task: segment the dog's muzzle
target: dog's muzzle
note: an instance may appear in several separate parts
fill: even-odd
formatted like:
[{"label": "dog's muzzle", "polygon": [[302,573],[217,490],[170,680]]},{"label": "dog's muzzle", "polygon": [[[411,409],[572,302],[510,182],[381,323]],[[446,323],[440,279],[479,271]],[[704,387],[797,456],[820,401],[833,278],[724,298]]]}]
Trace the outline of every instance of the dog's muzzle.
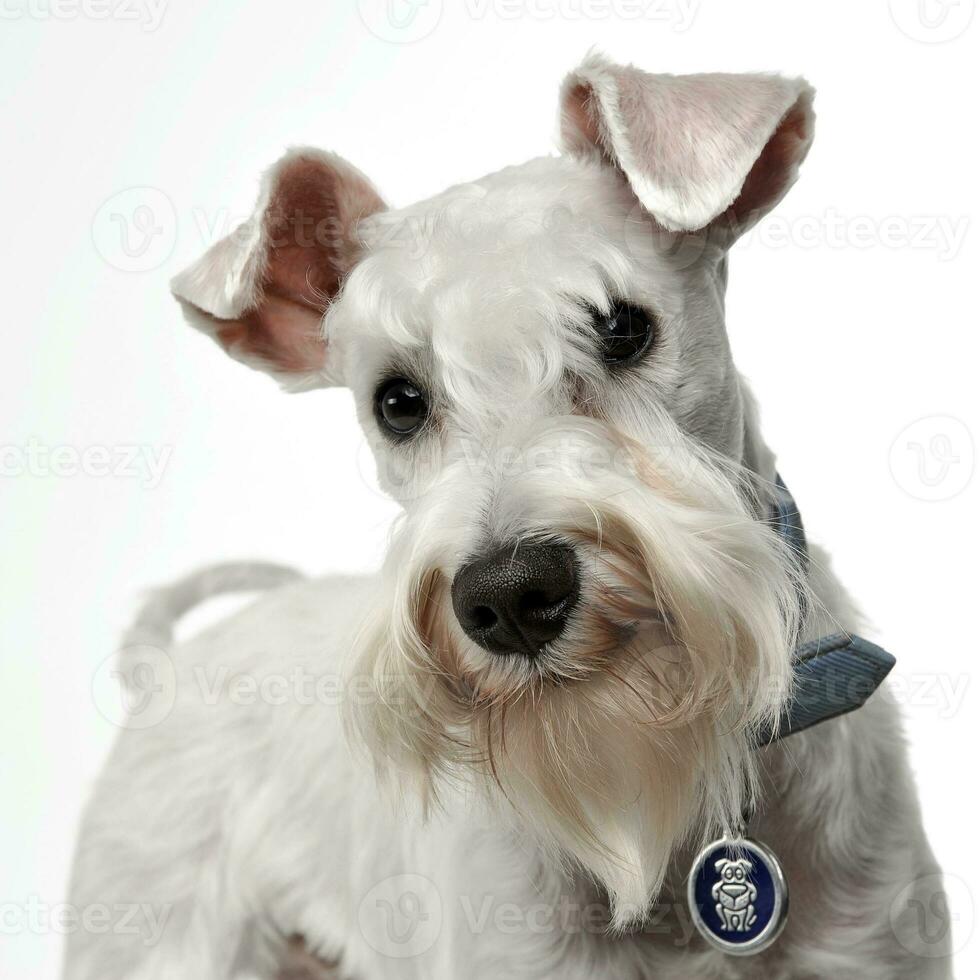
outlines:
[{"label": "dog's muzzle", "polygon": [[522,653],[533,656],[561,634],[579,598],[579,580],[577,560],[571,547],[560,544],[499,548],[490,554],[467,563],[456,573],[452,588],[453,609],[459,624],[469,638],[489,652],[500,654]]}]

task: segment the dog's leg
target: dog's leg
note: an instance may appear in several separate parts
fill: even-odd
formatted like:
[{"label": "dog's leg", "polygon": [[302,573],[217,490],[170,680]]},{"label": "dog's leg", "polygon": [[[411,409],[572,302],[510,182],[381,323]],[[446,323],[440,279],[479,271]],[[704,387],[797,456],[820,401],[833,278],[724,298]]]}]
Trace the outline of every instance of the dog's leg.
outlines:
[{"label": "dog's leg", "polygon": [[[247,934],[248,918],[240,898],[242,889],[225,863],[206,854],[211,845],[200,846],[192,827],[188,829],[188,845],[180,846],[172,837],[155,855],[138,854],[132,841],[114,831],[108,822],[88,823],[76,865],[72,905],[80,910],[83,927],[68,936],[64,980],[99,980],[110,975],[131,980],[186,980],[191,977],[230,978]],[[93,929],[84,927],[85,918],[102,915]]]},{"label": "dog's leg", "polygon": [[[119,660],[120,673],[128,683],[137,666],[147,666],[140,651],[149,647],[171,674],[173,701],[153,724],[127,724],[113,751],[111,764],[97,786],[82,825],[73,874],[72,901],[84,924],[69,937],[64,975],[67,980],[95,980],[114,975],[129,980],[181,980],[230,977],[249,924],[245,884],[234,856],[228,854],[228,821],[250,791],[230,760],[243,754],[248,743],[240,728],[242,711],[217,710],[184,650],[167,653],[174,621],[195,604],[219,593],[274,588],[297,579],[296,573],[278,566],[244,563],[207,568],[153,594],[128,633]],[[239,645],[235,640],[217,658],[230,668]],[[208,748],[219,743],[223,732],[227,737],[225,753]],[[165,678],[153,677],[152,682],[166,696]],[[161,787],[168,787],[170,796],[162,801]]]}]

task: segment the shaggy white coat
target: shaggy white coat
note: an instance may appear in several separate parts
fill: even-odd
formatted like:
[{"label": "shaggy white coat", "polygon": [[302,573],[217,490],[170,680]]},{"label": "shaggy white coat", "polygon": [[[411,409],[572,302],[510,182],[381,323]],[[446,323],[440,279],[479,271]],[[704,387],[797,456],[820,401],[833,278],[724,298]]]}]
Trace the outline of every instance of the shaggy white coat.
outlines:
[{"label": "shaggy white coat", "polygon": [[[265,176],[256,217],[173,283],[192,320],[236,357],[296,388],[340,382],[352,389],[385,486],[405,507],[380,574],[276,587],[243,613],[171,651],[176,701],[155,726],[123,732],[84,819],[74,877],[73,903],[141,903],[166,916],[159,935],[77,933],[69,943],[65,980],[201,980],[241,975],[376,978],[712,979],[947,978],[950,966],[918,934],[913,902],[894,913],[898,895],[936,870],[922,827],[894,703],[885,691],[857,713],[758,751],[754,733],[773,720],[791,692],[791,648],[799,640],[859,624],[823,553],[814,550],[808,580],[762,518],[775,474],[749,395],[733,364],[724,329],[725,249],[790,186],[812,139],[812,92],[804,82],[769,76],[654,76],[591,56],[562,87],[562,154],[507,169],[399,211],[388,211],[366,178],[336,155],[293,150]],[[558,538],[575,546],[583,573],[583,600],[564,634],[537,660],[495,657],[470,642],[454,620],[447,589],[462,562],[493,543]],[[793,901],[781,940],[756,959],[734,960],[703,946],[683,906],[686,863],[704,841],[736,827],[743,810],[755,808],[749,829],[784,860]],[[623,299],[655,314],[659,338],[643,362],[614,373],[598,357],[590,313]],[[432,412],[423,432],[398,444],[381,432],[372,404],[380,380],[405,375],[427,393]],[[166,625],[167,595],[142,622],[144,644]],[[127,651],[122,666],[136,685],[139,652]],[[182,584],[174,612],[201,582]],[[242,698],[242,678],[256,683],[258,697]]]}]

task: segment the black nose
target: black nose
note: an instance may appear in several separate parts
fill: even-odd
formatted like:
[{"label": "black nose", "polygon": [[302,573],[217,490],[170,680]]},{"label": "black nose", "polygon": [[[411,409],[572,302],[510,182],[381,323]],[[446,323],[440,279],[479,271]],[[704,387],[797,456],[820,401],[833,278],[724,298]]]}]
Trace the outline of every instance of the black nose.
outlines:
[{"label": "black nose", "polygon": [[523,545],[496,551],[492,554],[466,564],[455,576],[452,589],[453,608],[458,621],[468,636],[486,650],[502,654],[522,652],[534,655],[547,643],[560,635],[579,596],[578,571],[574,551],[565,545]]}]

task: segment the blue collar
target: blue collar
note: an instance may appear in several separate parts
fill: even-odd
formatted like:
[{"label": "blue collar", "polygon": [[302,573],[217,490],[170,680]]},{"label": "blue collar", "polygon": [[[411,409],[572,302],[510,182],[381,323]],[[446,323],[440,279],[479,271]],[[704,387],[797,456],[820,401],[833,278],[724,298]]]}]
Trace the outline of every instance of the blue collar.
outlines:
[{"label": "blue collar", "polygon": [[[759,744],[764,745],[804,730],[816,724],[848,713],[861,707],[880,685],[896,663],[895,658],[883,649],[856,635],[840,632],[804,643],[794,653],[794,688],[792,697],[775,729],[760,733]],[[809,564],[806,538],[799,510],[781,478],[777,475],[768,521],[796,556],[804,573]]]}]

